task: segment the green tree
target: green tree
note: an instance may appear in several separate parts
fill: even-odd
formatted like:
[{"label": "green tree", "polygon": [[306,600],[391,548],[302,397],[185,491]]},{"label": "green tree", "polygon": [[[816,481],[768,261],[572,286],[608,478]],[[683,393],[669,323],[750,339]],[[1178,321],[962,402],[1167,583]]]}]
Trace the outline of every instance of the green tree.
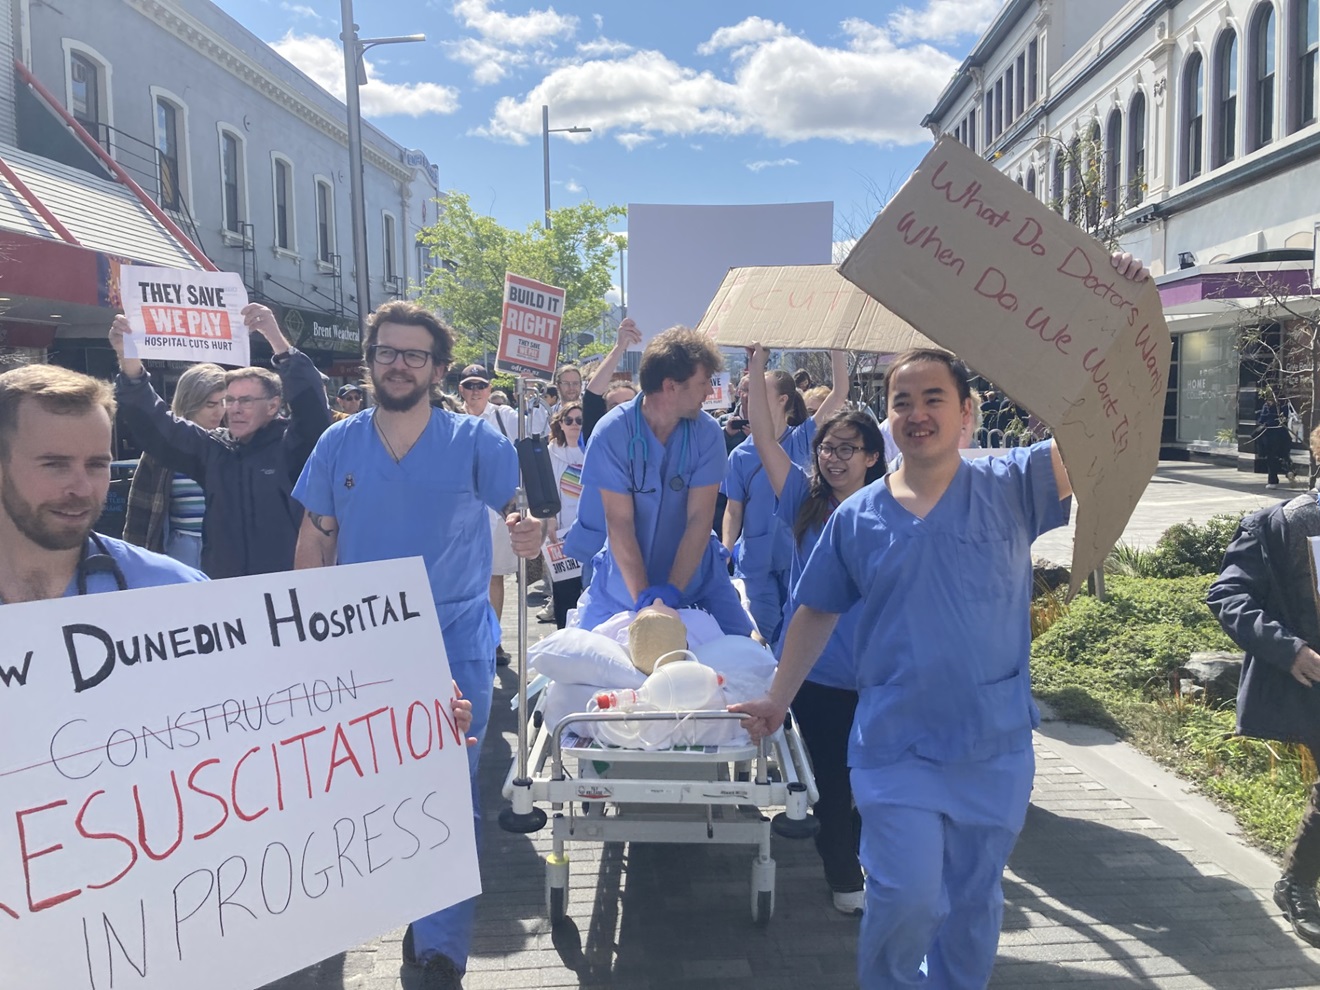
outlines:
[{"label": "green tree", "polygon": [[473,209],[468,195],[451,191],[442,204],[437,222],[421,232],[419,238],[445,264],[433,271],[422,286],[421,303],[442,311],[460,334],[454,361],[470,361],[497,345],[502,308],[505,274],[510,271],[566,289],[563,335],[564,345],[579,333],[597,330],[609,306],[604,297],[612,285],[612,267],[618,244],[609,227],[627,214],[622,206],[601,207],[589,202],[552,211],[550,231],[535,223],[518,232]]}]

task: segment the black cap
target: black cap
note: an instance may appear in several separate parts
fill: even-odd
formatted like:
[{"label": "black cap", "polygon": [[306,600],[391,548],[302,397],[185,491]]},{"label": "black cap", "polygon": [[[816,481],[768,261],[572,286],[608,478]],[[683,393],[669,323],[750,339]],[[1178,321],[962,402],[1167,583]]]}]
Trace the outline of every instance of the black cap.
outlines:
[{"label": "black cap", "polygon": [[461,374],[460,380],[460,384],[473,380],[478,380],[489,385],[491,378],[489,373],[486,368],[480,365],[474,364],[464,368]]}]

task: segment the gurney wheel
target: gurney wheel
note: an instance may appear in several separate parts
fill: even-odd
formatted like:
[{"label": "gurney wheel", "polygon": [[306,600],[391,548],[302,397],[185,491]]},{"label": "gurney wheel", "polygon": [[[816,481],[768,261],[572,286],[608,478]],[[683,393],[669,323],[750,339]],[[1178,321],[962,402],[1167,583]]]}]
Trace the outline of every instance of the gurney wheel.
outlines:
[{"label": "gurney wheel", "polygon": [[774,891],[757,891],[753,914],[753,922],[758,927],[767,927],[773,913]]},{"label": "gurney wheel", "polygon": [[550,887],[548,891],[548,913],[550,922],[553,928],[559,925],[566,919],[566,888]]}]

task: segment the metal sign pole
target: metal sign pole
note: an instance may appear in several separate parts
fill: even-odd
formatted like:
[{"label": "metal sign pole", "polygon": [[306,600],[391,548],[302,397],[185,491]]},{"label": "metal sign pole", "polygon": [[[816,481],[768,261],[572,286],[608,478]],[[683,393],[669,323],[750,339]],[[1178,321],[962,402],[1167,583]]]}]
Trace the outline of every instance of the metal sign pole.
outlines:
[{"label": "metal sign pole", "polygon": [[[532,783],[528,773],[528,749],[527,644],[528,634],[527,611],[527,559],[519,556],[517,562],[518,608],[518,641],[517,645],[518,679],[517,774],[512,782],[513,790],[511,804],[502,810],[499,816],[500,825],[504,830],[519,833],[528,833],[540,830],[547,823],[546,813],[533,805]],[[518,438],[520,442],[526,438],[526,380],[520,374],[515,381],[518,415]],[[522,519],[528,518],[528,502],[525,486],[521,484],[516,492],[517,511]]]}]

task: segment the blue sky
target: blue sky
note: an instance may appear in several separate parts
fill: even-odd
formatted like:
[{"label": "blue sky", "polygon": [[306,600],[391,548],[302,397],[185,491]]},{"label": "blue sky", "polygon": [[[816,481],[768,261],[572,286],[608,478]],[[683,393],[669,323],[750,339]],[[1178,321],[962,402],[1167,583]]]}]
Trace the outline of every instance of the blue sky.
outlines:
[{"label": "blue sky", "polygon": [[[551,135],[552,202],[556,207],[590,198],[598,203],[752,203],[833,200],[838,240],[859,235],[887,192],[894,191],[929,147],[929,134],[919,124],[965,53],[1001,5],[1001,0],[915,0],[887,2],[696,0],[564,0],[551,6],[514,0],[355,0],[355,16],[364,37],[426,33],[427,43],[378,48],[367,54],[372,81],[361,91],[365,115],[403,145],[422,149],[439,166],[442,188],[468,192],[475,206],[510,227],[540,220],[543,192],[540,107],[549,104],[551,127],[590,126],[590,135]],[[337,96],[343,93],[339,0],[216,0],[217,4]]]}]

